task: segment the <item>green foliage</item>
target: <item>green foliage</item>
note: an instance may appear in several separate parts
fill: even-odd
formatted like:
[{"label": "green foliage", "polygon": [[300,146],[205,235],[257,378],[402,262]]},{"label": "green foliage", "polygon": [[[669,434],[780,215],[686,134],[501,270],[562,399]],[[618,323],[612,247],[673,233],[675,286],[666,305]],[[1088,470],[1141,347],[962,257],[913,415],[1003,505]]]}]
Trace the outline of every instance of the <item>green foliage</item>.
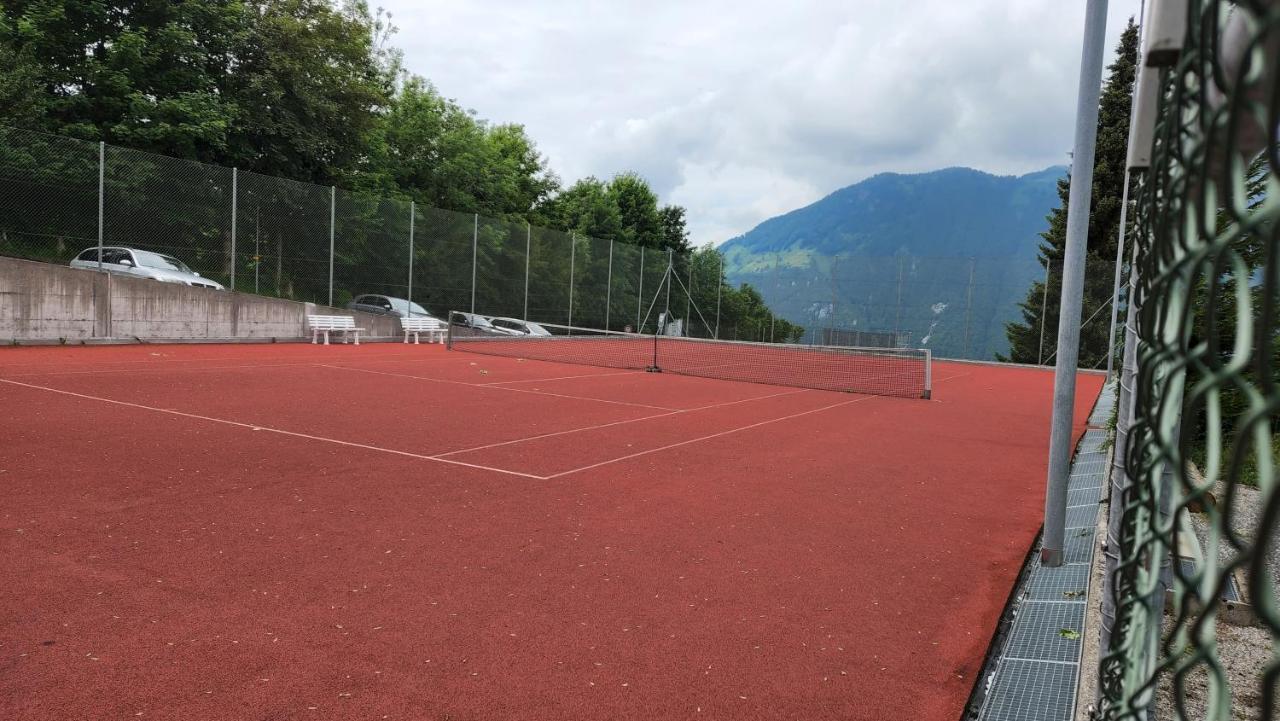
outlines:
[{"label": "green foliage", "polygon": [[[1108,352],[1109,308],[1114,282],[1114,267],[1126,166],[1129,120],[1138,46],[1137,28],[1131,18],[1119,41],[1116,60],[1107,68],[1109,73],[1101,94],[1088,230],[1085,281],[1081,321],[1087,321],[1080,330],[1079,363],[1081,367],[1095,367],[1105,364]],[[1065,178],[1058,183],[1059,204],[1047,218],[1050,227],[1041,234],[1040,264],[1049,270],[1049,286],[1047,296],[1043,281],[1033,282],[1020,306],[1022,319],[1005,325],[1010,351],[999,356],[999,360],[1024,363],[1048,362],[1055,352],[1061,291],[1060,283],[1065,249],[1070,180]],[[1045,330],[1043,353],[1040,344],[1042,323]]]}]

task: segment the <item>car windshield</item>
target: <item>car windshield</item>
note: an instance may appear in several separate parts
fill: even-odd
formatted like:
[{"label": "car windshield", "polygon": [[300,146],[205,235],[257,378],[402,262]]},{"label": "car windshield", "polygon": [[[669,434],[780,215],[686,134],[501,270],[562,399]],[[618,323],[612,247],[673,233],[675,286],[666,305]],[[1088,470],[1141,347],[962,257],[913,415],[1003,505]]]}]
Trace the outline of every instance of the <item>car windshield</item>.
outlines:
[{"label": "car windshield", "polygon": [[405,299],[395,298],[388,298],[395,310],[401,313],[409,314],[430,315],[428,311],[418,304],[409,301]]},{"label": "car windshield", "polygon": [[492,324],[499,327],[517,330],[524,330],[518,321],[503,319],[493,319]]},{"label": "car windshield", "polygon": [[473,327],[482,328],[489,328],[494,326],[487,319],[477,315],[471,315],[470,318]]},{"label": "car windshield", "polygon": [[171,256],[145,251],[135,250],[134,254],[141,266],[160,269],[180,271],[180,272],[191,273],[191,269],[179,260]]}]

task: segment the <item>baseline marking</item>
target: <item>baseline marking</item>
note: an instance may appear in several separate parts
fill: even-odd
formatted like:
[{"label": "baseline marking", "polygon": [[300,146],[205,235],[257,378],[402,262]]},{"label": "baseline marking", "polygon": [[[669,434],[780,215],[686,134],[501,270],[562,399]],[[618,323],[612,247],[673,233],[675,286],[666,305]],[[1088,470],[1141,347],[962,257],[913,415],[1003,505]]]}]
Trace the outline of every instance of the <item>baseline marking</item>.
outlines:
[{"label": "baseline marking", "polygon": [[95,401],[238,427],[256,431],[264,431],[299,438],[358,448],[405,457],[432,461],[490,471],[537,480],[548,480],[545,476],[470,463],[432,456],[309,434],[180,411],[155,407],[32,384],[0,378],[0,382],[23,387]]},{"label": "baseline marking", "polygon": [[499,381],[478,385],[491,386],[497,386],[507,384],[545,382],[581,378],[605,377],[629,375],[638,375],[642,371],[625,371],[621,372],[597,373],[590,374],[574,375],[546,378]]}]

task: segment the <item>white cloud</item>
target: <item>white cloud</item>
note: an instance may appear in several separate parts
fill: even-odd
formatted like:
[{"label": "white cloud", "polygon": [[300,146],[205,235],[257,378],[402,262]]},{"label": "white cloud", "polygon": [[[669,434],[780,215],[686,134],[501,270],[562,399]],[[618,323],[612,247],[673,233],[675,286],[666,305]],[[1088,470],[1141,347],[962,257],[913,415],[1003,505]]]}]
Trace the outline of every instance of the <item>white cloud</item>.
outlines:
[{"label": "white cloud", "polygon": [[[1058,0],[947,0],[834,2],[683,2],[609,3],[574,0],[557,3],[380,0],[393,16],[409,70],[432,80],[442,92],[494,122],[522,122],[565,181],[635,169],[649,179],[664,201],[686,205],[694,242],[721,242],[776,214],[807,204],[838,188],[883,171],[913,172],[961,164],[997,173],[1019,173],[1066,162],[1071,143],[1084,3]],[[1137,14],[1139,0],[1111,0],[1107,64],[1126,18]]]}]

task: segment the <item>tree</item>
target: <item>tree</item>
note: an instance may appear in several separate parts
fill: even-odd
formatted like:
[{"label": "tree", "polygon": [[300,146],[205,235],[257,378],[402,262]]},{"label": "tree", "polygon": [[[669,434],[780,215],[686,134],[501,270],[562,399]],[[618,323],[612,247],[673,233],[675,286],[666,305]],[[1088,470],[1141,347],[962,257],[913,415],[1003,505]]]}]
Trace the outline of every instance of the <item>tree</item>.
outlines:
[{"label": "tree", "polygon": [[686,226],[686,208],[676,205],[666,205],[659,209],[660,247],[672,249],[679,253],[686,253],[690,251]]},{"label": "tree", "polygon": [[[1125,181],[1128,128],[1137,57],[1137,28],[1131,18],[1117,46],[1117,58],[1108,68],[1109,73],[1101,94],[1089,223],[1082,321],[1079,362],[1083,368],[1105,363],[1108,352],[1109,314],[1123,185]],[[1010,343],[1010,353],[998,360],[1027,363],[1047,362],[1054,352],[1060,303],[1060,279],[1066,242],[1066,227],[1070,182],[1069,177],[1058,182],[1060,204],[1046,219],[1050,227],[1041,234],[1039,261],[1047,269],[1050,280],[1047,295],[1043,280],[1034,283],[1021,304],[1023,321],[1006,324],[1006,334]],[[1041,323],[1045,329],[1044,355],[1040,356]]]}]

